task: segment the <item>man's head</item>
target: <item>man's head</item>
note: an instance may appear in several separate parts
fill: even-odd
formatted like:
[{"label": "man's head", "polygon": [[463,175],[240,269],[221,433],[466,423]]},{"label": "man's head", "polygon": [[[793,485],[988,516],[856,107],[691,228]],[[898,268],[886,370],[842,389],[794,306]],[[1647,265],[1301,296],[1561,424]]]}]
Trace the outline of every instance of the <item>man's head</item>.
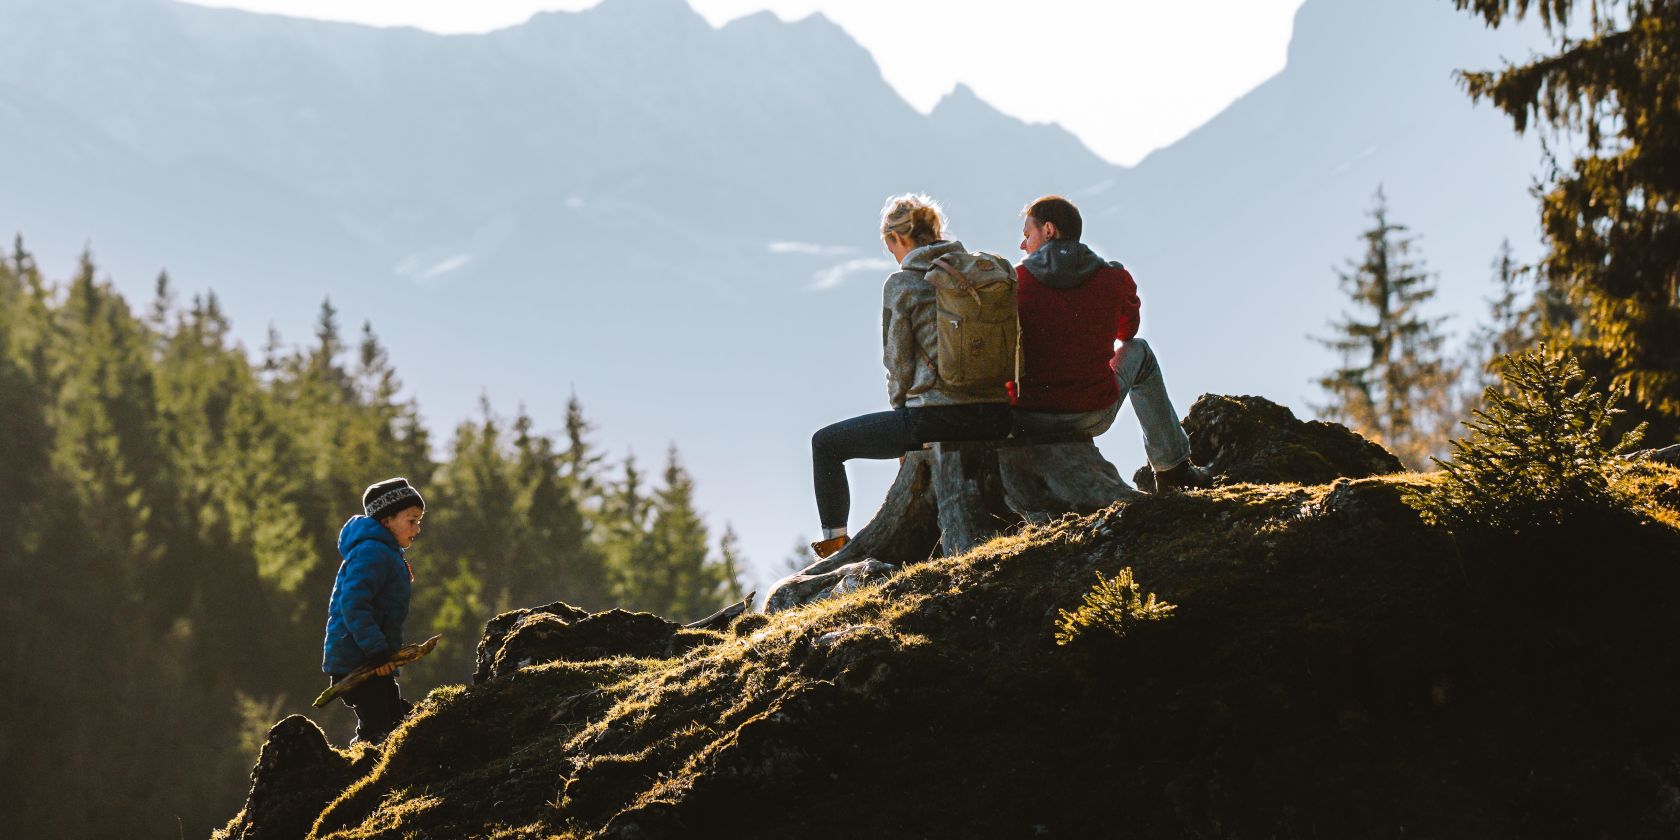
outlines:
[{"label": "man's head", "polygon": [[365,490],[362,498],[365,514],[390,530],[401,548],[409,548],[420,531],[420,522],[424,515],[425,503],[418,491],[404,478],[398,477],[373,484]]},{"label": "man's head", "polygon": [[1053,240],[1079,241],[1082,231],[1082,220],[1077,208],[1065,198],[1052,195],[1037,199],[1024,210],[1023,239],[1020,248],[1029,254],[1035,252],[1046,243]]}]

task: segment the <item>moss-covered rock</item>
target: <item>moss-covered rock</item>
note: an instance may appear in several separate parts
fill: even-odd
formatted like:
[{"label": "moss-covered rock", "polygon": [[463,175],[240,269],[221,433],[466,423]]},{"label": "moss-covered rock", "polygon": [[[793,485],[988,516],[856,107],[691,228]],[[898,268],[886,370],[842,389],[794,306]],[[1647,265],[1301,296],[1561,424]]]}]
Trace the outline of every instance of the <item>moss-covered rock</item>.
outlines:
[{"label": "moss-covered rock", "polygon": [[[470,688],[436,692],[322,808],[310,836],[323,838],[854,837],[1668,837],[1680,832],[1680,648],[1680,613],[1670,606],[1680,578],[1680,471],[1652,461],[1629,474],[1630,508],[1521,537],[1445,529],[1418,511],[1435,478],[1408,473],[1304,483],[1232,484],[1190,494],[1146,498],[1006,536],[963,556],[930,561],[848,594],[774,615],[743,615],[727,629],[672,646],[650,631],[640,655],[574,639],[565,655],[604,658],[515,667]],[[1112,578],[1123,568],[1176,609],[1119,635],[1087,634],[1067,647],[1054,644],[1059,611],[1079,605],[1098,574]],[[506,649],[523,620],[547,633],[592,622],[541,612],[499,627]],[[253,799],[244,828],[283,837],[304,821],[263,823],[264,804]]]},{"label": "moss-covered rock", "polygon": [[221,840],[291,840],[306,835],[322,810],[358,775],[367,771],[372,763],[373,749],[362,745],[347,753],[336,751],[328,743],[320,727],[304,716],[294,715],[281,720],[270,730],[251,775],[252,784],[245,807],[226,827],[214,835]]},{"label": "moss-covered rock", "polygon": [[[1340,424],[1298,420],[1289,409],[1258,396],[1229,396],[1206,394],[1197,399],[1182,423],[1191,443],[1193,463],[1208,467],[1219,483],[1273,483],[1324,484],[1338,478],[1360,478],[1404,471],[1402,463],[1391,453]],[[1139,488],[1152,490],[1154,479],[1147,464],[1133,476]]]}]

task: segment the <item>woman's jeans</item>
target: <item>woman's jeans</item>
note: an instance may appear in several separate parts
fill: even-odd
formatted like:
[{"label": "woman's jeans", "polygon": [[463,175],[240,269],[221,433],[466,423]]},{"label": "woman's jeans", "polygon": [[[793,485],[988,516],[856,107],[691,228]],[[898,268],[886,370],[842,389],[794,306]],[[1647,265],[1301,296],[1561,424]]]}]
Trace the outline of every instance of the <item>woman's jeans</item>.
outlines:
[{"label": "woman's jeans", "polygon": [[879,459],[895,458],[928,442],[1001,439],[1008,436],[1013,421],[1010,408],[1006,403],[903,408],[859,416],[830,425],[816,432],[812,438],[813,476],[820,521],[824,530],[847,526],[850,504],[849,487],[844,467],[845,461],[856,458]]},{"label": "woman's jeans", "polygon": [[1121,404],[1130,396],[1142,433],[1145,452],[1153,471],[1165,471],[1183,463],[1190,458],[1190,444],[1168,395],[1156,356],[1144,339],[1133,339],[1122,343],[1114,359],[1120,395],[1110,407],[1093,411],[1068,413],[1015,411],[1015,434],[1046,434],[1074,432],[1098,436],[1109,429],[1116,417]]}]

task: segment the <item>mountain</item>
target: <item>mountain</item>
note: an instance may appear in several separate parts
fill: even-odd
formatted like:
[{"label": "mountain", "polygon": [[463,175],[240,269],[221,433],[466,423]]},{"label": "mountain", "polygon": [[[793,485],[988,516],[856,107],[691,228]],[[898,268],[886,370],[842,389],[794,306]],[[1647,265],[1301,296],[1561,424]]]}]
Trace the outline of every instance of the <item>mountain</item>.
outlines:
[{"label": "mountain", "polygon": [[[714,29],[680,0],[609,0],[584,12],[539,14],[523,25],[471,37],[298,20],[154,0],[0,0],[0,229],[21,231],[49,266],[65,267],[85,243],[130,297],[144,298],[162,268],[185,290],[215,289],[249,347],[272,325],[299,341],[329,294],[349,324],[370,319],[436,427],[469,415],[484,393],[505,411],[520,403],[553,428],[574,389],[612,449],[654,453],[672,440],[682,448],[714,524],[732,519],[761,568],[815,525],[805,439],[823,423],[882,407],[877,281],[889,264],[877,240],[877,213],[885,195],[918,189],[942,198],[967,244],[1016,256],[1020,207],[1036,195],[1062,191],[1086,207],[1090,242],[1135,269],[1145,300],[1145,326],[1182,405],[1204,389],[1299,395],[1330,360],[1306,338],[1340,309],[1331,268],[1354,254],[1372,192],[1384,183],[1397,219],[1424,233],[1424,256],[1443,273],[1447,306],[1476,312],[1494,252],[1506,236],[1531,253],[1535,215],[1525,191],[1538,154],[1488,111],[1471,108],[1448,74],[1525,48],[1533,33],[1488,33],[1446,5],[1392,0],[1310,0],[1301,7],[1287,68],[1195,133],[1129,169],[1105,163],[1059,126],[1023,124],[960,87],[924,116],[895,94],[865,50],[820,14],[790,23],[759,13]],[[865,464],[854,471],[859,524],[891,469]],[[1129,421],[1102,442],[1127,467],[1142,460]]]}]

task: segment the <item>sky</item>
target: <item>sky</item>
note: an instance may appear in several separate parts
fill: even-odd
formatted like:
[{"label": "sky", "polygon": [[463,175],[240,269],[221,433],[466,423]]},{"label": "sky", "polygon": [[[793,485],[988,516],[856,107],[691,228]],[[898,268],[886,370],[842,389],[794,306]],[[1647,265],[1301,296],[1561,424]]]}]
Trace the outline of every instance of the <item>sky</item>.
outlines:
[{"label": "sky", "polygon": [[[1194,3],[1148,0],[914,0],[688,0],[715,27],[747,14],[768,10],[789,21],[820,12],[845,29],[874,56],[886,80],[913,106],[927,112],[959,82],[967,85],[996,108],[1027,121],[1060,123],[1106,160],[1128,166],[1181,138],[1284,67],[1294,13],[1304,0],[1202,0]],[[407,25],[442,33],[482,32],[522,23],[538,11],[584,9],[597,0],[195,0],[197,4],[384,26]],[[961,19],[960,38],[952,23]]]}]

